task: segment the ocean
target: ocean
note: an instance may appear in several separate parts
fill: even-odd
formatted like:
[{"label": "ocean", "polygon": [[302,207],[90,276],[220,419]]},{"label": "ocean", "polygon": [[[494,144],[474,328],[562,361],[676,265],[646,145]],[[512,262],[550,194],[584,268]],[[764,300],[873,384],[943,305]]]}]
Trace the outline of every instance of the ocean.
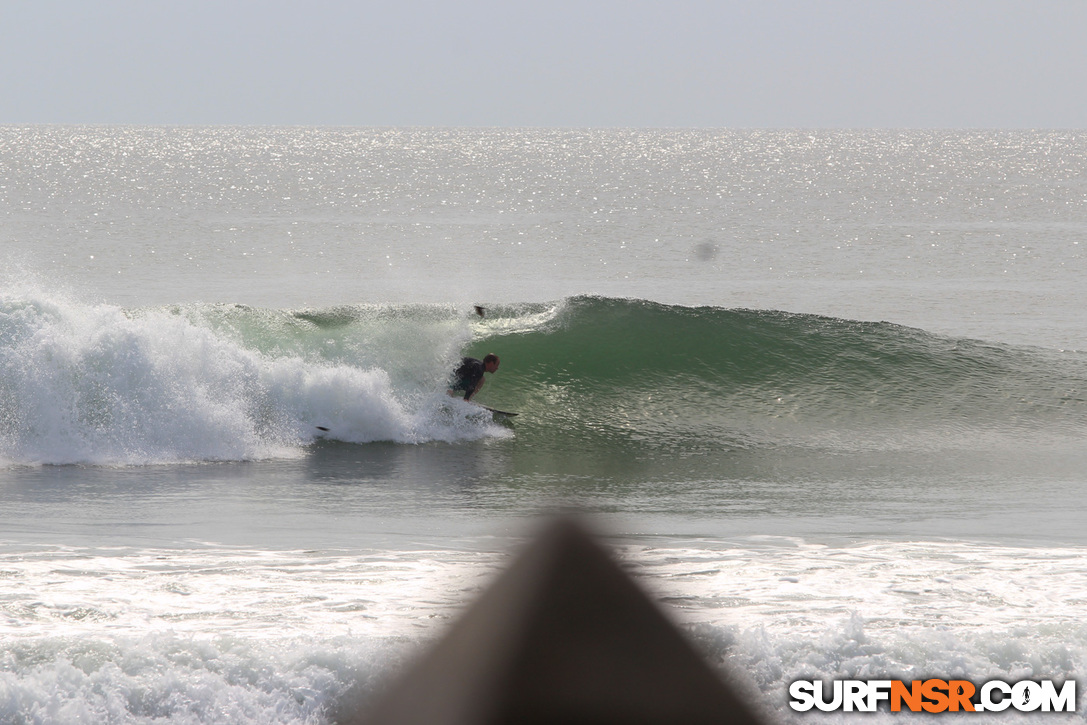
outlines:
[{"label": "ocean", "polygon": [[[617,130],[0,126],[0,723],[328,723],[344,692],[371,692],[446,630],[552,514],[576,511],[722,674],[772,722],[889,723],[926,717],[955,723],[967,714],[793,712],[787,688],[798,679],[1077,680],[1082,696],[1087,646],[1087,162],[1087,133],[1068,131]],[[462,355],[502,357],[477,400],[520,415],[504,423],[444,394],[450,372]],[[1042,716],[1010,711],[972,718],[1031,723]],[[1084,708],[1046,716],[1045,722],[1083,722]]]}]

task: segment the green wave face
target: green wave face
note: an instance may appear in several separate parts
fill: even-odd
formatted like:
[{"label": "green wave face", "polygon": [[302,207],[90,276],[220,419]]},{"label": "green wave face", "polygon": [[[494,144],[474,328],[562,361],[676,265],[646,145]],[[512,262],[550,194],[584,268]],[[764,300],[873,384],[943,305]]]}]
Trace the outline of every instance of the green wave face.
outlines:
[{"label": "green wave face", "polygon": [[662,450],[685,452],[788,445],[852,451],[924,445],[937,447],[999,435],[1033,433],[1077,435],[1087,427],[1087,411],[1081,393],[1087,383],[1087,360],[1081,355],[948,338],[888,323],[858,322],[784,312],[673,307],[649,302],[585,297],[568,300],[543,322],[524,330],[510,321],[542,314],[537,308],[494,309],[467,352],[479,356],[491,351],[501,356],[503,368],[493,376],[487,394],[494,405],[527,413],[517,420],[520,442],[557,449],[620,448],[636,456]]}]

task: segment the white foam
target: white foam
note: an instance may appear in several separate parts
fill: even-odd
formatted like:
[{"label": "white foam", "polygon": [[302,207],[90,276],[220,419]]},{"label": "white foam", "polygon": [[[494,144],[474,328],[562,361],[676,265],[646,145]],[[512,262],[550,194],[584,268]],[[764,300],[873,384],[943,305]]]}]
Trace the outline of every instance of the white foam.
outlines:
[{"label": "white foam", "polygon": [[36,722],[54,725],[121,724],[220,725],[313,725],[328,722],[327,711],[350,686],[367,683],[404,649],[394,643],[373,643],[350,639],[324,640],[318,649],[306,640],[284,640],[273,643],[229,637],[199,640],[167,634],[152,634],[141,637],[100,639],[66,638],[40,641],[30,648],[16,644],[0,651],[0,723]]},{"label": "white foam", "polygon": [[[99,550],[66,548],[0,554],[0,715],[54,707],[52,723],[80,722],[91,713],[95,722],[148,722],[152,713],[166,721],[188,723],[235,722],[323,722],[319,710],[357,682],[386,671],[417,645],[434,640],[506,564],[506,555],[486,550],[272,551],[206,546],[183,550]],[[861,546],[829,546],[782,539],[751,538],[734,542],[687,542],[680,546],[625,546],[618,551],[621,560],[731,680],[784,722],[846,722],[848,714],[797,716],[786,708],[787,685],[795,679],[953,677],[973,680],[1074,677],[1087,652],[1087,629],[1078,615],[1087,596],[1083,548],[1033,549],[954,542],[876,542]],[[896,722],[907,715],[877,712],[871,722]]]},{"label": "white foam", "polygon": [[[857,716],[845,713],[793,713],[786,705],[788,684],[798,679],[961,678],[982,682],[992,679],[1073,678],[1087,653],[1087,626],[1082,625],[1082,607],[1087,598],[1087,580],[1082,576],[1087,550],[1075,547],[1052,549],[1018,548],[963,542],[874,542],[857,546],[829,546],[762,536],[727,548],[624,549],[624,559],[670,608],[710,657],[724,664],[738,686],[757,693],[784,722],[846,722]],[[866,722],[893,723],[909,714],[883,712],[865,716]],[[1031,722],[1030,715],[1007,714],[1005,722]]]},{"label": "white foam", "polygon": [[168,309],[145,310],[133,313],[114,306],[82,303],[58,294],[23,288],[0,293],[0,422],[0,459],[10,464],[75,463],[122,465],[218,460],[245,460],[296,456],[313,440],[318,425],[333,428],[335,438],[352,442],[391,441],[407,443],[501,435],[503,430],[486,421],[467,422],[465,415],[442,419],[431,400],[435,395],[418,384],[395,386],[387,370],[255,349],[235,336]]}]

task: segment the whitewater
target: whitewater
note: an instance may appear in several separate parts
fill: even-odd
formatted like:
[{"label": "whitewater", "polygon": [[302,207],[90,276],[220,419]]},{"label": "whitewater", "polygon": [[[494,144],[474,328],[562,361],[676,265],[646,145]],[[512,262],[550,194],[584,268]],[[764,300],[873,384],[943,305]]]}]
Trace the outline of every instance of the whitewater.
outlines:
[{"label": "whitewater", "polygon": [[[1083,689],[1087,587],[1087,364],[1083,242],[1087,235],[1087,139],[1077,132],[600,130],[44,127],[0,127],[0,501],[0,723],[327,723],[347,691],[372,691],[457,618],[553,511],[577,510],[723,675],[772,722],[891,722],[909,714],[792,713],[786,690],[795,679],[1077,679]],[[521,415],[505,423],[445,394],[450,372],[462,355],[503,357],[479,400]],[[1080,712],[1046,717],[1054,722],[1082,722]],[[1028,714],[979,716],[1028,723]]]}]

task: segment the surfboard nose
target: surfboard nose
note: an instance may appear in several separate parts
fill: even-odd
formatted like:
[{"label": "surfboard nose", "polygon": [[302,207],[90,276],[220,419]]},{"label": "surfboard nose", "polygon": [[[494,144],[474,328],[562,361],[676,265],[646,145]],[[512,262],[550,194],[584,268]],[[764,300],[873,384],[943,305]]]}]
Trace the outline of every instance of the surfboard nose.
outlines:
[{"label": "surfboard nose", "polygon": [[759,723],[751,708],[726,686],[663,612],[620,567],[579,521],[564,517],[549,524],[431,651],[422,656],[365,714],[338,718],[340,725],[359,723],[381,724],[478,725],[497,723],[608,723],[749,725]]}]

